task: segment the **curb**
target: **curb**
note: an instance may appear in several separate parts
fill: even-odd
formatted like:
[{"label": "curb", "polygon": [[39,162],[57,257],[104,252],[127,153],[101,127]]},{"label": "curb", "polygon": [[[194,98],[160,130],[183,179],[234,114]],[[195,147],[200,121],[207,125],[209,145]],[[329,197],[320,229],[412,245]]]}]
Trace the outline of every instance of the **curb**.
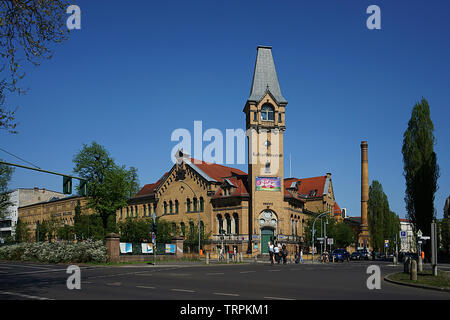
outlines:
[{"label": "curb", "polygon": [[447,288],[442,288],[433,286],[425,285],[418,284],[408,283],[403,282],[390,279],[389,280],[389,276],[399,273],[397,272],[386,275],[383,279],[385,280],[385,281],[396,284],[406,286],[418,288],[432,290],[443,292],[450,292],[450,288],[446,287]]}]

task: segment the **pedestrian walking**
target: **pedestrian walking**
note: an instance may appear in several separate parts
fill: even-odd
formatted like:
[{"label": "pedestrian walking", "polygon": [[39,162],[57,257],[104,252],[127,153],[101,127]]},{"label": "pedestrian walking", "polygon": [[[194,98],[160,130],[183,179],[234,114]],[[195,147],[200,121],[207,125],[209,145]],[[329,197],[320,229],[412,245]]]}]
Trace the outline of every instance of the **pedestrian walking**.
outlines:
[{"label": "pedestrian walking", "polygon": [[219,262],[222,261],[224,261],[225,260],[223,252],[223,247],[221,247],[219,253]]},{"label": "pedestrian walking", "polygon": [[281,253],[282,253],[283,264],[286,264],[287,262],[287,254],[288,256],[287,248],[285,244],[282,245],[282,249]]},{"label": "pedestrian walking", "polygon": [[274,256],[275,260],[277,263],[278,264],[279,264],[280,258],[280,248],[277,244],[275,247],[274,245]]},{"label": "pedestrian walking", "polygon": [[304,249],[300,248],[300,262],[303,263],[303,250]]},{"label": "pedestrian walking", "polygon": [[271,264],[274,264],[274,247],[271,241],[268,242],[269,250],[269,255]]}]

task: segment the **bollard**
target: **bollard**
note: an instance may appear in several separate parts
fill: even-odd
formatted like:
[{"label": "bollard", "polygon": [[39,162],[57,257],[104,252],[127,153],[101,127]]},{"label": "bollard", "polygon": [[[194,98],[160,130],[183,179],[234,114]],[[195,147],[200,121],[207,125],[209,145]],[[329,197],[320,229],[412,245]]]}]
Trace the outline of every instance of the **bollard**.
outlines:
[{"label": "bollard", "polygon": [[256,254],[254,258],[255,262],[256,264],[257,262],[257,258]]},{"label": "bollard", "polygon": [[418,259],[418,263],[417,268],[418,266],[418,272],[422,272],[423,270],[423,260],[421,256],[419,255]]},{"label": "bollard", "polygon": [[242,264],[243,260],[243,255],[241,251],[240,256],[240,261]]},{"label": "bollard", "polygon": [[209,265],[209,252],[207,252],[206,255],[206,264]]},{"label": "bollard", "polygon": [[409,274],[410,272],[410,260],[409,258],[405,258],[404,261],[404,273],[405,273]]},{"label": "bollard", "polygon": [[228,251],[226,254],[226,263],[229,264],[230,260]]},{"label": "bollard", "polygon": [[411,264],[411,268],[410,279],[416,281],[417,281],[417,264],[416,260],[412,260]]}]

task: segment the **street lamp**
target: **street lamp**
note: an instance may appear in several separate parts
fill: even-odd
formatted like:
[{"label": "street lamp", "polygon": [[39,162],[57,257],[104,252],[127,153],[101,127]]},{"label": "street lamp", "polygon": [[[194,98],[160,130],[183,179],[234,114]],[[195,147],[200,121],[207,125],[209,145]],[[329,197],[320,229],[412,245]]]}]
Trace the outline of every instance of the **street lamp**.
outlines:
[{"label": "street lamp", "polygon": [[318,215],[315,219],[313,223],[312,232],[312,261],[314,261],[314,249],[315,251],[314,242],[315,228],[315,224],[318,218],[321,217],[326,214],[330,213],[332,211],[326,211],[328,212],[324,212]]}]

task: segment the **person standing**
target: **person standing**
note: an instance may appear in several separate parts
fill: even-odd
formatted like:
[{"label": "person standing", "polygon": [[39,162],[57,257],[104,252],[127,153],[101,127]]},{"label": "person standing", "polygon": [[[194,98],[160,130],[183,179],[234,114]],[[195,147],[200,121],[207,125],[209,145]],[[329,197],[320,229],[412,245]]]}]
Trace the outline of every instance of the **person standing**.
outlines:
[{"label": "person standing", "polygon": [[269,241],[268,244],[269,248],[269,252],[270,260],[271,264],[274,264],[274,247],[271,241]]},{"label": "person standing", "polygon": [[304,249],[300,248],[300,254],[299,252],[300,258],[300,263],[303,263],[303,250]]}]

